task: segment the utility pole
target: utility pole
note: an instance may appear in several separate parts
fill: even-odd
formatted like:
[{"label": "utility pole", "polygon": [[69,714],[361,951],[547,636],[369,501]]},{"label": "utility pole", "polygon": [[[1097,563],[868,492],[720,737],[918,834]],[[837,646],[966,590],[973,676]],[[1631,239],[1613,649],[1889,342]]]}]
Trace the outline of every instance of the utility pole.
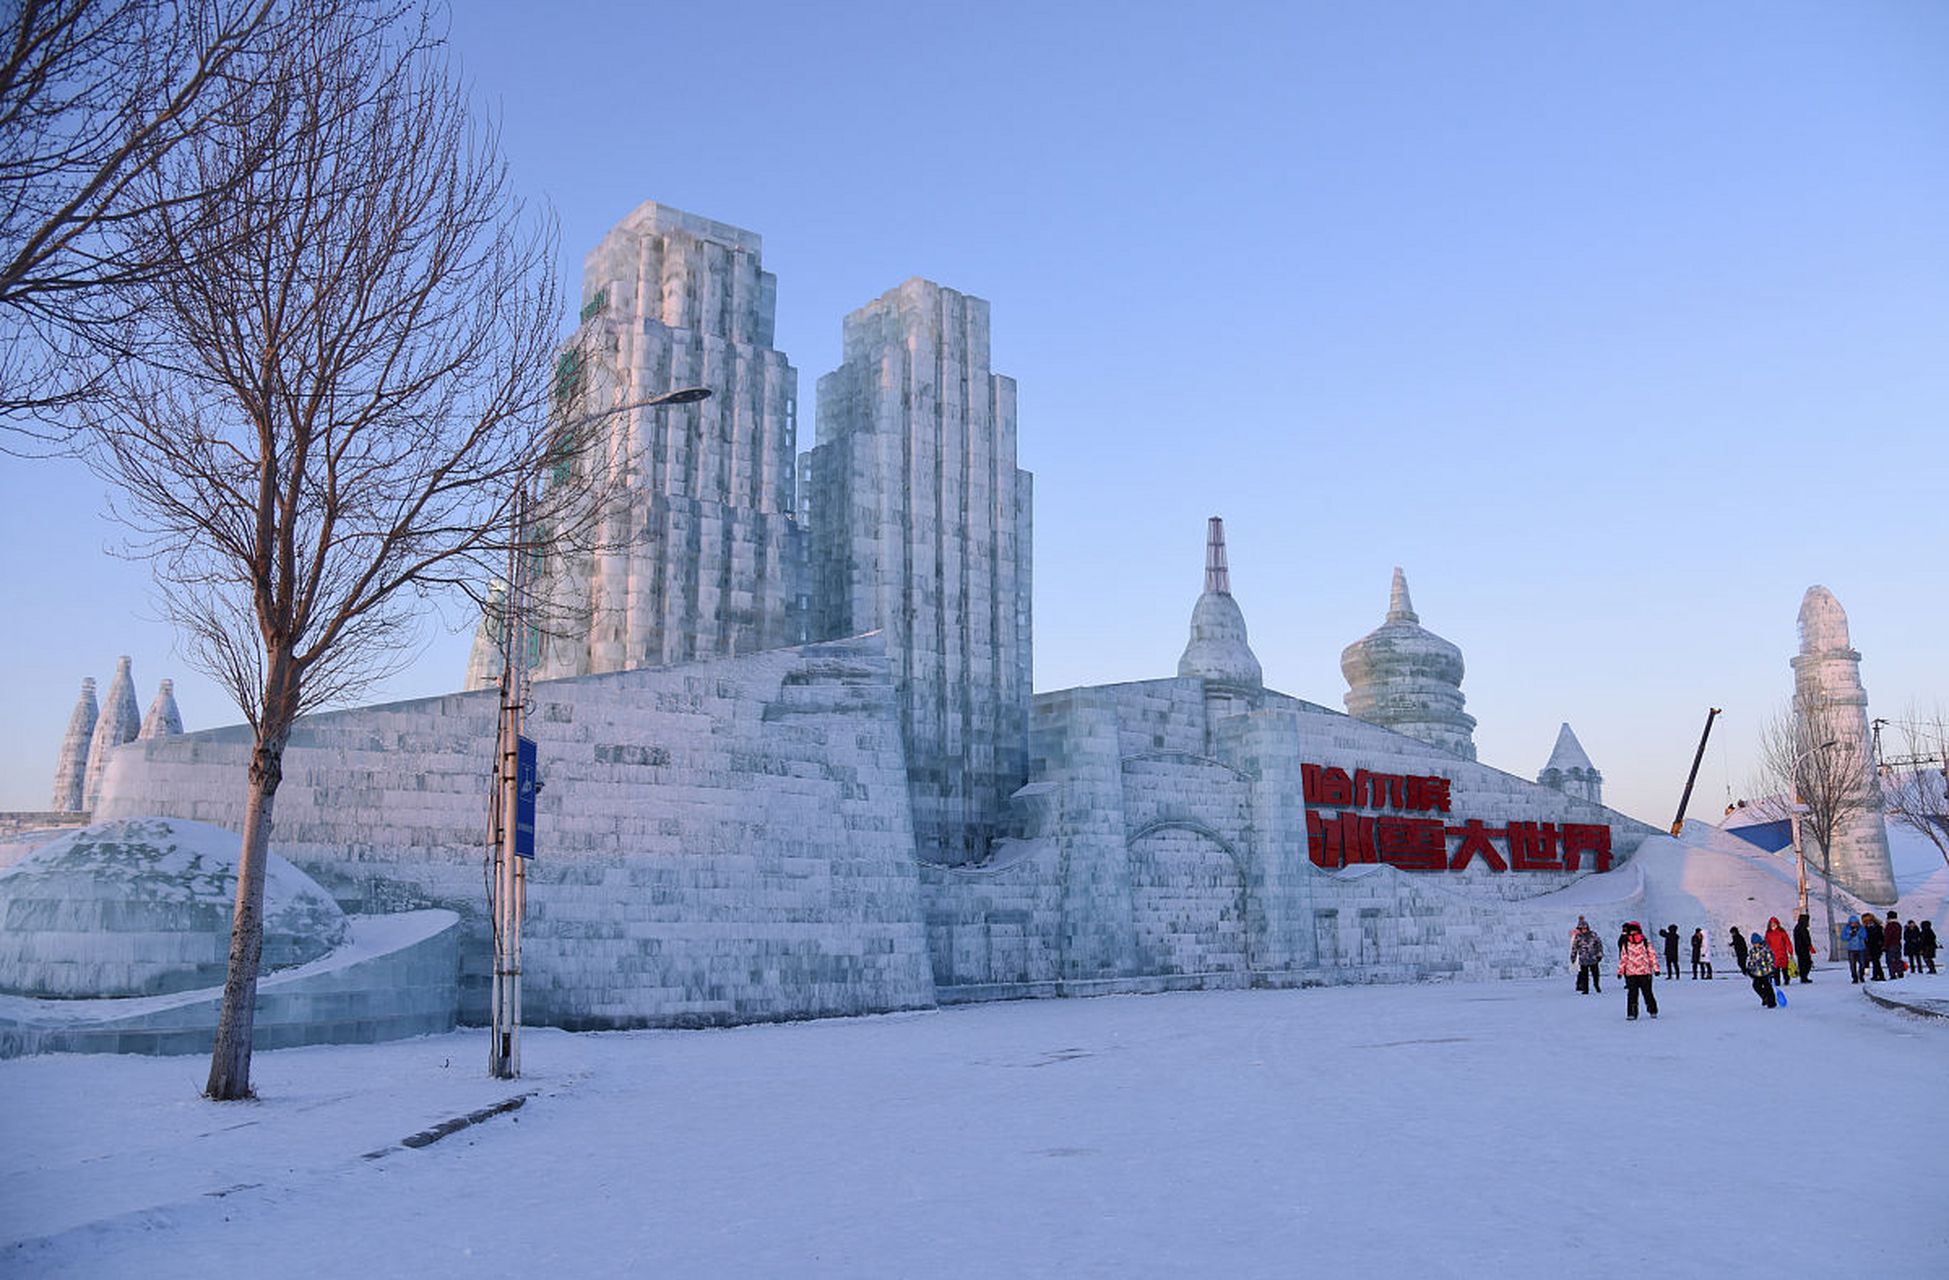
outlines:
[{"label": "utility pole", "polygon": [[[542,551],[529,543],[529,491],[525,481],[513,504],[500,632],[502,657],[498,726],[490,793],[488,843],[491,854],[488,884],[493,941],[493,962],[490,1007],[489,1075],[499,1079],[519,1077],[522,1010],[521,962],[527,864],[535,854],[534,802],[540,788],[534,744],[523,736],[525,710],[530,696],[529,643],[531,627],[528,607]],[[574,420],[563,429],[581,429],[593,423],[626,412],[700,402],[713,395],[709,388],[693,385]]]},{"label": "utility pole", "polygon": [[521,927],[525,913],[525,859],[517,856],[517,821],[521,734],[527,693],[525,582],[527,566],[522,546],[528,494],[525,487],[514,504],[503,606],[499,723],[490,803],[491,907],[494,950],[490,1004],[489,1075],[506,1080],[520,1076],[521,989],[520,985]]}]

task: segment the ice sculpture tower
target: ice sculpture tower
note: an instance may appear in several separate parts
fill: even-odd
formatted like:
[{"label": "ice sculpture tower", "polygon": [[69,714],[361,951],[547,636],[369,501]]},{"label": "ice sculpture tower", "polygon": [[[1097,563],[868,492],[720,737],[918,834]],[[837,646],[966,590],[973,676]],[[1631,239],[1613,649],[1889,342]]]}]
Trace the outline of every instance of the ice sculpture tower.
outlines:
[{"label": "ice sculpture tower", "polygon": [[1834,880],[1866,901],[1881,905],[1893,904],[1897,899],[1868,723],[1867,696],[1859,674],[1860,653],[1852,648],[1845,611],[1828,588],[1816,584],[1805,592],[1798,617],[1800,653],[1790,662],[1795,675],[1794,711],[1801,739],[1814,742],[1832,739],[1848,743],[1847,758],[1860,762],[1869,803],[1843,820],[1828,852]]},{"label": "ice sculpture tower", "polygon": [[827,638],[883,630],[899,697],[918,850],[924,860],[957,864],[980,860],[1002,825],[1007,797],[1026,780],[1031,638],[1031,477],[1016,465],[1016,393],[1014,380],[991,372],[989,303],[924,280],[912,278],[844,319],[842,365],[819,381],[817,445],[805,457],[813,636]]},{"label": "ice sculpture tower", "polygon": [[1243,613],[1231,593],[1223,524],[1221,517],[1209,518],[1204,588],[1192,612],[1189,641],[1178,662],[1178,676],[1199,678],[1205,682],[1207,703],[1214,717],[1229,710],[1246,710],[1257,701],[1263,686],[1262,667],[1250,647]]},{"label": "ice sculpture tower", "polygon": [[1402,569],[1394,568],[1390,607],[1382,626],[1344,649],[1340,663],[1349,688],[1344,701],[1350,715],[1383,726],[1469,760],[1477,759],[1471,733],[1477,721],[1463,711],[1465,699],[1459,688],[1466,670],[1459,647],[1420,626]]}]

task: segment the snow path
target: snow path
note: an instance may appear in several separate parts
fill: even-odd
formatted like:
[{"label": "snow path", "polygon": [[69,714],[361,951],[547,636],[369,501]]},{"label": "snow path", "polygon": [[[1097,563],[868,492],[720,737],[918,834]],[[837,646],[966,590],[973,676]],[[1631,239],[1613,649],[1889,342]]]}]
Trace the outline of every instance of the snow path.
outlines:
[{"label": "snow path", "polygon": [[[1939,1178],[1887,1175],[1900,1150],[1933,1167],[1949,1129],[1949,1023],[1881,1011],[1826,969],[1781,1012],[1763,1012],[1744,981],[1658,983],[1663,1018],[1626,1023],[1620,983],[1583,999],[1562,981],[1220,993],[983,1005],[917,1014],[704,1032],[526,1033],[522,1082],[485,1080],[481,1032],[379,1045],[259,1054],[260,1103],[222,1108],[196,1099],[202,1060],[65,1057],[0,1062],[0,1269],[10,1275],[206,1276],[227,1255],[270,1275],[1292,1276],[1329,1257],[1337,1274],[1417,1277],[1732,1274],[1782,1260],[1874,1256],[1889,1275],[1949,1276],[1949,1212]],[[362,1159],[420,1127],[534,1088],[527,1106],[423,1149]],[[1904,980],[1935,995],[1949,976]]]}]

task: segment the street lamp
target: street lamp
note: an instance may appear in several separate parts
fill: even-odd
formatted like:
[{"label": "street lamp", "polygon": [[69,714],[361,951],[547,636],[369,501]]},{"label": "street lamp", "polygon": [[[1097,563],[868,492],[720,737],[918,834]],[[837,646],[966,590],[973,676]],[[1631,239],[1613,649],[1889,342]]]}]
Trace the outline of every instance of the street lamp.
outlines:
[{"label": "street lamp", "polygon": [[[530,683],[526,650],[526,596],[532,585],[533,558],[522,545],[530,505],[529,479],[524,477],[512,505],[507,574],[501,621],[500,705],[489,811],[489,842],[493,858],[489,888],[494,956],[490,1002],[490,1076],[510,1080],[520,1075],[521,977],[521,928],[525,913],[526,862],[534,856],[534,801],[540,786],[534,744],[522,736]],[[693,385],[578,418],[558,429],[571,432],[607,418],[636,410],[696,403],[714,394],[706,387]]]},{"label": "street lamp", "polygon": [[[1837,744],[1833,739],[1799,753],[1792,765],[1790,804],[1790,836],[1796,858],[1798,873],[1798,914],[1805,915],[1808,910],[1808,889],[1805,859],[1801,833],[1800,815],[1804,807],[1801,797],[1800,775],[1805,760]],[[1827,922],[1831,949],[1834,943],[1831,873],[1824,873],[1827,884]]]}]

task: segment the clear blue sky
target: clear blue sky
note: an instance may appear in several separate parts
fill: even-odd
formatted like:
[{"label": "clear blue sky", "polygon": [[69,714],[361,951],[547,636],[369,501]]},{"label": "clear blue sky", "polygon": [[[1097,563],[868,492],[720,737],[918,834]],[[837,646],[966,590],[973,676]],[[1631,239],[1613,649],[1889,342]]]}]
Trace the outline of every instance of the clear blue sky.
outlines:
[{"label": "clear blue sky", "polygon": [[[453,43],[482,100],[498,112],[517,184],[559,211],[565,271],[635,204],[650,198],[760,232],[779,284],[778,341],[798,368],[807,445],[816,378],[837,364],[841,316],[905,278],[920,274],[992,301],[995,369],[1019,379],[1021,462],[1036,473],[1036,686],[1041,689],[1172,674],[1200,579],[1204,517],[1227,517],[1234,584],[1270,685],[1339,706],[1339,650],[1382,620],[1391,566],[1406,567],[1423,623],[1462,646],[1482,759],[1532,777],[1569,719],[1625,811],[1668,822],[1707,705],[1726,707],[1692,812],[1711,816],[1748,775],[1756,724],[1786,697],[1801,592],[1824,582],[1847,608],[1876,713],[1947,698],[1949,323],[1949,7],[1938,3],[1342,4],[563,4],[455,2]],[[0,646],[9,719],[0,807],[42,807],[78,679],[134,654],[141,704],[172,674],[190,728],[235,721],[235,709],[176,656],[147,599],[146,568],[107,559],[100,486],[75,467],[1,459],[0,544],[11,617]],[[404,696],[457,686],[468,637],[442,634],[388,693]]]}]

